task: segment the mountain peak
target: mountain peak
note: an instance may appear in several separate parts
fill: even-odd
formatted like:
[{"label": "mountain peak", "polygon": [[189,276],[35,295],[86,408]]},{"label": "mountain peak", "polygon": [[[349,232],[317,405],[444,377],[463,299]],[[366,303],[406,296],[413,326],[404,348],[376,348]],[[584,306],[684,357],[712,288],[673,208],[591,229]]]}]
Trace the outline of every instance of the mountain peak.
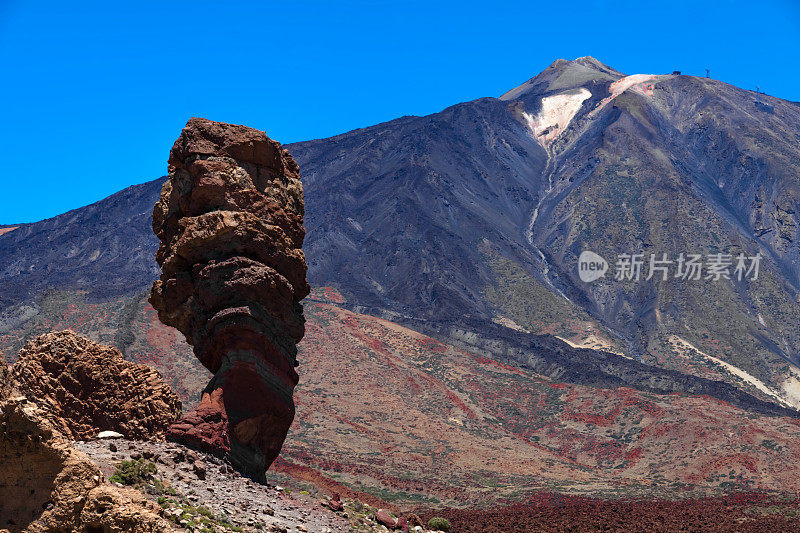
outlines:
[{"label": "mountain peak", "polygon": [[593,81],[606,81],[613,82],[625,76],[624,74],[608,66],[591,56],[584,56],[573,60],[557,59],[539,74],[522,84],[500,96],[500,100],[511,100],[516,99],[529,92],[533,87],[537,87],[539,92],[543,92],[576,88]]},{"label": "mountain peak", "polygon": [[606,64],[591,56],[584,56],[576,59],[571,63],[576,64],[605,73],[615,76],[621,77],[626,75],[620,72]]}]

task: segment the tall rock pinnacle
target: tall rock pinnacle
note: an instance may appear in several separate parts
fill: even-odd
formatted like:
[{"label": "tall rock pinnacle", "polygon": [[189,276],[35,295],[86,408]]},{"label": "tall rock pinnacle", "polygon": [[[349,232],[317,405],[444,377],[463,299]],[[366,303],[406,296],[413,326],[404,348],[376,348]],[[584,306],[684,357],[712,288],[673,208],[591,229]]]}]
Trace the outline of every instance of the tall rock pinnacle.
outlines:
[{"label": "tall rock pinnacle", "polygon": [[293,390],[298,381],[296,345],[304,335],[304,316],[300,301],[309,293],[305,257],[302,251],[304,202],[298,166],[287,151],[261,131],[192,117],[173,146],[169,159],[169,178],[153,211],[153,228],[161,243],[155,257],[163,272],[153,286],[150,299],[161,321],[180,330],[193,347],[195,355],[215,375],[202,394],[200,406],[170,427],[167,438],[226,457],[239,471],[258,480],[278,455],[294,416]]}]

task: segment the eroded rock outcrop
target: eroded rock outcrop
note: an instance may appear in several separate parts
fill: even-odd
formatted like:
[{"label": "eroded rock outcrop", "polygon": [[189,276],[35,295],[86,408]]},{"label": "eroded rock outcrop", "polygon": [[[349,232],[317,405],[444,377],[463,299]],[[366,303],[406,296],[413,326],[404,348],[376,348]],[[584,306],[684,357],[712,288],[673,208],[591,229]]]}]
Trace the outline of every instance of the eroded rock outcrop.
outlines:
[{"label": "eroded rock outcrop", "polygon": [[14,393],[13,381],[11,375],[11,368],[7,363],[2,352],[0,352],[0,401],[4,400]]},{"label": "eroded rock outcrop", "polygon": [[132,439],[146,439],[163,437],[167,429],[181,414],[181,401],[162,379],[159,373],[151,368],[124,360],[120,352],[114,348],[95,343],[70,331],[43,334],[25,345],[11,371],[11,377],[21,393],[34,400],[50,423],[66,438],[76,440],[94,439],[100,431],[114,431]]},{"label": "eroded rock outcrop", "polygon": [[150,300],[163,322],[180,330],[194,349],[195,355],[215,375],[201,397],[200,406],[170,428],[169,438],[229,458],[236,469],[259,480],[279,452],[294,416],[293,390],[297,382],[296,345],[304,334],[303,310],[299,302],[308,294],[305,257],[301,249],[305,232],[303,225],[304,201],[298,166],[284,148],[261,132],[250,128],[192,118],[169,153],[169,176],[153,214],[153,228],[161,243],[156,258],[162,270],[161,279],[154,284]]},{"label": "eroded rock outcrop", "polygon": [[175,530],[170,523],[160,516],[161,509],[138,492],[106,484],[99,468],[84,454],[74,449],[50,423],[42,409],[22,396],[13,396],[0,401],[0,531],[50,532],[61,531],[157,533]]}]

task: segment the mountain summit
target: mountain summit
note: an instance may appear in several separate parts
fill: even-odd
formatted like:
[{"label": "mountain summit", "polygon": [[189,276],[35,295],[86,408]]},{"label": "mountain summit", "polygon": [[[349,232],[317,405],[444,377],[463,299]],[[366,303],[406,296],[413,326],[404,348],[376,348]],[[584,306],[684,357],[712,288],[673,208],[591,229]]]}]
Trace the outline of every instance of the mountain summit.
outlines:
[{"label": "mountain summit", "polygon": [[540,95],[549,91],[572,89],[590,84],[616,81],[626,76],[590,56],[585,56],[572,61],[561,59],[555,61],[543,71],[523,84],[501,95],[500,100],[513,100],[518,99],[529,93]]}]

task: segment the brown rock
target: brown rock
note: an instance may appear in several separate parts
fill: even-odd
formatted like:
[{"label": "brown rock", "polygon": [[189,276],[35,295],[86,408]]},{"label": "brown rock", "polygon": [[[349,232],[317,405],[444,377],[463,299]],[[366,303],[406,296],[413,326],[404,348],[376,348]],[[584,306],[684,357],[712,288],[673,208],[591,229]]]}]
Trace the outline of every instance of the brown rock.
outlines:
[{"label": "brown rock", "polygon": [[145,366],[125,361],[119,351],[114,348],[97,344],[70,331],[42,335],[26,344],[20,352],[18,360],[12,368],[12,376],[18,388],[35,401],[51,424],[68,439],[85,440],[94,438],[102,431],[115,431],[130,439],[146,439],[163,437],[169,425],[181,414],[181,401],[163,381],[158,372]]},{"label": "brown rock", "polygon": [[193,470],[198,479],[203,480],[205,481],[207,469],[206,471],[206,466],[202,463],[197,462],[193,466]]},{"label": "brown rock", "polygon": [[293,389],[297,383],[296,345],[304,335],[304,317],[300,302],[308,293],[305,258],[301,248],[305,231],[302,225],[304,208],[302,186],[297,165],[285,149],[262,132],[244,127],[194,118],[189,121],[170,152],[169,175],[153,214],[153,230],[162,242],[155,257],[163,272],[153,287],[150,300],[163,322],[179,329],[194,348],[195,355],[215,375],[203,393],[199,407],[171,427],[168,438],[228,458],[235,469],[262,481],[266,469],[278,455],[294,415]]},{"label": "brown rock", "polygon": [[131,489],[115,487],[107,484],[103,484],[90,492],[80,516],[80,522],[84,528],[80,531],[89,531],[149,533],[172,531],[177,531],[168,521],[161,517],[161,508],[153,502],[148,500],[139,492]]},{"label": "brown rock", "polygon": [[2,401],[14,394],[14,387],[11,372],[11,367],[6,362],[2,353],[0,351],[0,401]]},{"label": "brown rock", "polygon": [[425,525],[422,521],[422,517],[421,519],[417,514],[411,513],[406,520],[407,521],[409,526],[414,527],[425,527]]},{"label": "brown rock", "polygon": [[2,526],[12,532],[91,531],[130,531],[136,533],[173,531],[171,524],[159,516],[159,509],[139,494],[105,484],[99,468],[91,462],[87,456],[71,447],[43,415],[43,411],[24,398],[16,397],[0,402],[0,516],[3,520]]},{"label": "brown rock", "polygon": [[412,527],[418,527],[416,526],[423,527],[425,525],[420,517],[416,514],[411,513],[407,518],[407,523]]}]

